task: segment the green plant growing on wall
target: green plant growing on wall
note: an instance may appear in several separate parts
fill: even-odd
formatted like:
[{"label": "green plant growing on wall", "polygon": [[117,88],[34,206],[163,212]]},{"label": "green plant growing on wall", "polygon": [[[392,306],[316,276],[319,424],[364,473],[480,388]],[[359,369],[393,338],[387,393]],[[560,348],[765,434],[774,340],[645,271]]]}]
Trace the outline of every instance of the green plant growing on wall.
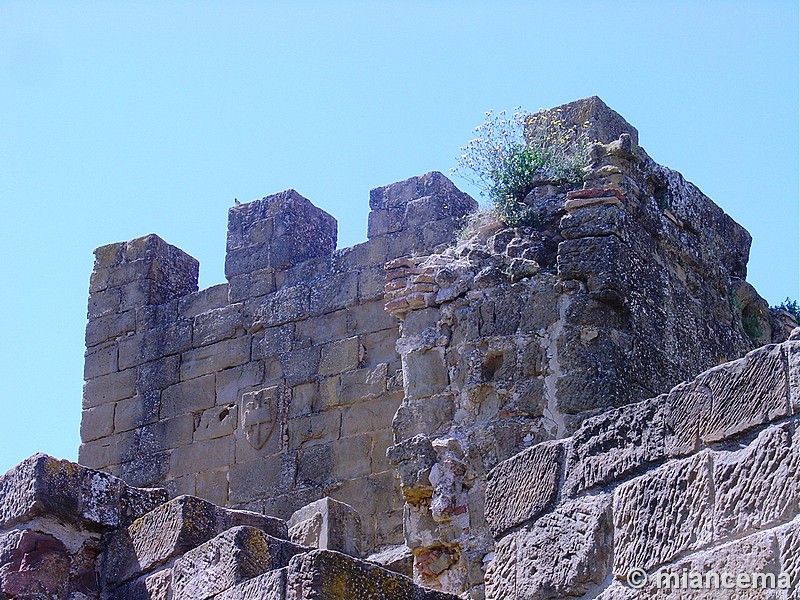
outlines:
[{"label": "green plant growing on wall", "polygon": [[791,314],[794,318],[796,322],[800,323],[800,306],[798,306],[798,301],[789,299],[788,296],[785,301],[775,306],[770,307],[772,311],[783,310]]},{"label": "green plant growing on wall", "polygon": [[538,181],[572,184],[577,187],[581,185],[588,160],[590,143],[585,132],[588,122],[579,127],[563,123],[559,108],[530,114],[517,108],[509,117],[504,110],[499,112],[487,111],[485,122],[474,129],[476,136],[462,147],[457,166],[453,172],[476,186],[491,202],[499,218],[508,226],[539,225],[539,220],[535,210],[523,202]]}]

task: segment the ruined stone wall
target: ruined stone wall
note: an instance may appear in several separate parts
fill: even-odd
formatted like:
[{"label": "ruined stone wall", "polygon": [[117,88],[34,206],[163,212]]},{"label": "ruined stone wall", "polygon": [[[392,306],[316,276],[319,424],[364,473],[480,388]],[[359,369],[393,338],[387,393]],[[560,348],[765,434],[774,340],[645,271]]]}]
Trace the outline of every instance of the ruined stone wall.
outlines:
[{"label": "ruined stone wall", "polygon": [[[487,472],[500,462],[533,444],[571,436],[589,416],[656,395],[716,364],[737,358],[780,333],[763,301],[744,280],[750,242],[748,233],[681,175],[654,163],[638,145],[637,131],[594,97],[554,109],[566,122],[590,123],[589,131],[602,142],[593,146],[590,169],[580,190],[558,181],[539,182],[525,200],[542,218],[536,227],[506,228],[489,214],[473,220],[462,239],[445,252],[387,263],[386,309],[401,320],[401,335],[397,345],[402,361],[405,395],[392,425],[397,442],[388,453],[399,474],[406,503],[404,525],[406,542],[416,557],[416,575],[423,584],[480,598],[487,560],[494,546],[484,516]],[[744,311],[760,316],[758,336],[749,337],[742,322]]]},{"label": "ruined stone wall", "polygon": [[154,235],[98,248],[90,289],[80,463],[118,475],[133,485],[164,485],[172,495],[194,494],[222,505],[250,509],[287,518],[300,507],[327,495],[352,505],[361,514],[367,536],[365,549],[402,542],[401,498],[385,455],[392,442],[391,421],[403,397],[400,359],[396,353],[397,321],[383,310],[384,262],[406,254],[425,253],[451,241],[462,217],[477,205],[437,172],[371,191],[368,242],[336,251],[336,221],[293,190],[230,208],[225,270],[228,283],[197,292],[197,261]]},{"label": "ruined stone wall", "polygon": [[[742,591],[739,597],[730,589],[696,591],[703,598],[756,597],[793,598],[800,583],[800,428],[800,329],[796,329],[789,342],[761,347],[738,360],[710,370],[660,396],[609,411],[586,420],[570,437],[534,446],[498,465],[489,475],[486,515],[497,544],[486,577],[486,599],[574,597],[616,599],[689,597],[687,589],[659,587],[658,573],[681,575],[716,573],[772,573],[774,585],[789,592]],[[630,573],[641,588],[635,590],[627,580]]]}]

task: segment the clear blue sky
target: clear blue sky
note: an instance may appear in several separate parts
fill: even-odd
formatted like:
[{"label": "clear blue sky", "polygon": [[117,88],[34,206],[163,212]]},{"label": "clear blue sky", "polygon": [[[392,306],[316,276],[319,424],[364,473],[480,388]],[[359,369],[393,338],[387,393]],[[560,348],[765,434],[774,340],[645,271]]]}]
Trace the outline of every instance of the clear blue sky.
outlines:
[{"label": "clear blue sky", "polygon": [[226,215],[234,197],[245,201],[292,187],[338,218],[340,247],[365,240],[369,189],[435,169],[447,173],[485,110],[522,106],[533,111],[596,93],[640,130],[640,143],[656,161],[681,171],[753,234],[749,279],[772,304],[798,295],[798,12],[797,0],[454,2],[55,2],[0,0],[0,265],[2,333],[0,348],[0,473],[36,450],[75,460],[77,454],[87,289],[95,246],[155,232],[201,260],[201,287],[223,282]]}]

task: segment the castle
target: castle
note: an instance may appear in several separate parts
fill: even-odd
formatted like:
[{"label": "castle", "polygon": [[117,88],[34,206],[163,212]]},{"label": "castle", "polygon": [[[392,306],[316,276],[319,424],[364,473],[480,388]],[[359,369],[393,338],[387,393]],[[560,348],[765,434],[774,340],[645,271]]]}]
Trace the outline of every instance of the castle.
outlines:
[{"label": "castle", "polygon": [[773,312],[746,280],[750,236],[681,174],[655,163],[639,145],[636,129],[595,97],[554,108],[567,123],[590,123],[591,164],[578,190],[561,181],[539,181],[525,200],[542,218],[537,227],[506,227],[436,171],[371,191],[367,242],[337,251],[335,219],[292,190],[230,208],[224,283],[198,292],[198,261],[154,235],[97,248],[90,286],[79,466],[37,454],[0,479],[1,589],[7,598],[376,598],[679,598],[683,592],[658,587],[660,573],[678,577],[709,571],[772,574],[775,598],[791,597],[800,583],[800,430],[800,331],[789,314]]}]

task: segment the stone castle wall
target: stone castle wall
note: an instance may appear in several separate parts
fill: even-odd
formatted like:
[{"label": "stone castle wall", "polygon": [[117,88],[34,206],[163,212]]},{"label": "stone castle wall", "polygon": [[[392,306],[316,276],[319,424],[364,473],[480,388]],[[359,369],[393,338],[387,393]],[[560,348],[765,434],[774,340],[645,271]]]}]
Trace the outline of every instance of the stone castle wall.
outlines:
[{"label": "stone castle wall", "polygon": [[[486,600],[513,598],[555,598],[572,597],[618,599],[688,597],[688,587],[671,589],[659,583],[659,573],[688,578],[711,573],[772,574],[774,586],[795,593],[800,582],[800,379],[800,329],[796,329],[790,342],[762,347],[741,359],[710,370],[660,396],[609,411],[585,421],[571,437],[534,446],[498,465],[489,475],[486,515],[497,543],[486,581]],[[783,598],[787,592],[742,591],[739,597],[730,588],[695,592],[704,598],[755,597]],[[634,570],[642,570],[649,578],[638,591],[626,581]]]},{"label": "stone castle wall", "polygon": [[223,505],[244,508],[288,518],[297,509],[328,494],[353,506],[364,518],[369,547],[402,542],[401,501],[385,451],[393,442],[390,424],[403,396],[400,358],[396,353],[397,321],[383,310],[384,262],[400,255],[428,252],[451,239],[463,216],[476,208],[475,202],[437,172],[371,191],[368,242],[336,251],[336,221],[292,190],[230,209],[225,271],[228,283],[197,292],[197,261],[154,235],[98,248],[90,290],[80,463],[118,475],[134,485],[164,485],[172,495],[194,494]]},{"label": "stone castle wall", "polygon": [[413,554],[415,578],[426,586],[480,598],[496,535],[485,512],[488,472],[522,450],[575,437],[586,421],[607,410],[654,397],[702,370],[740,357],[762,343],[785,340],[784,327],[772,318],[764,300],[745,282],[749,234],[680,174],[654,163],[639,145],[637,131],[595,97],[551,110],[577,127],[588,121],[596,142],[581,190],[559,181],[539,181],[526,199],[542,218],[536,227],[507,228],[489,214],[465,219],[477,206],[439,172],[371,190],[368,242],[336,251],[336,221],[292,190],[230,209],[226,262],[227,283],[197,292],[197,261],[154,235],[98,248],[90,288],[80,463],[110,472],[135,485],[164,485],[172,496],[191,493],[224,506],[254,510],[287,519],[298,509],[327,495],[354,507],[364,523],[364,552],[405,543]]}]

